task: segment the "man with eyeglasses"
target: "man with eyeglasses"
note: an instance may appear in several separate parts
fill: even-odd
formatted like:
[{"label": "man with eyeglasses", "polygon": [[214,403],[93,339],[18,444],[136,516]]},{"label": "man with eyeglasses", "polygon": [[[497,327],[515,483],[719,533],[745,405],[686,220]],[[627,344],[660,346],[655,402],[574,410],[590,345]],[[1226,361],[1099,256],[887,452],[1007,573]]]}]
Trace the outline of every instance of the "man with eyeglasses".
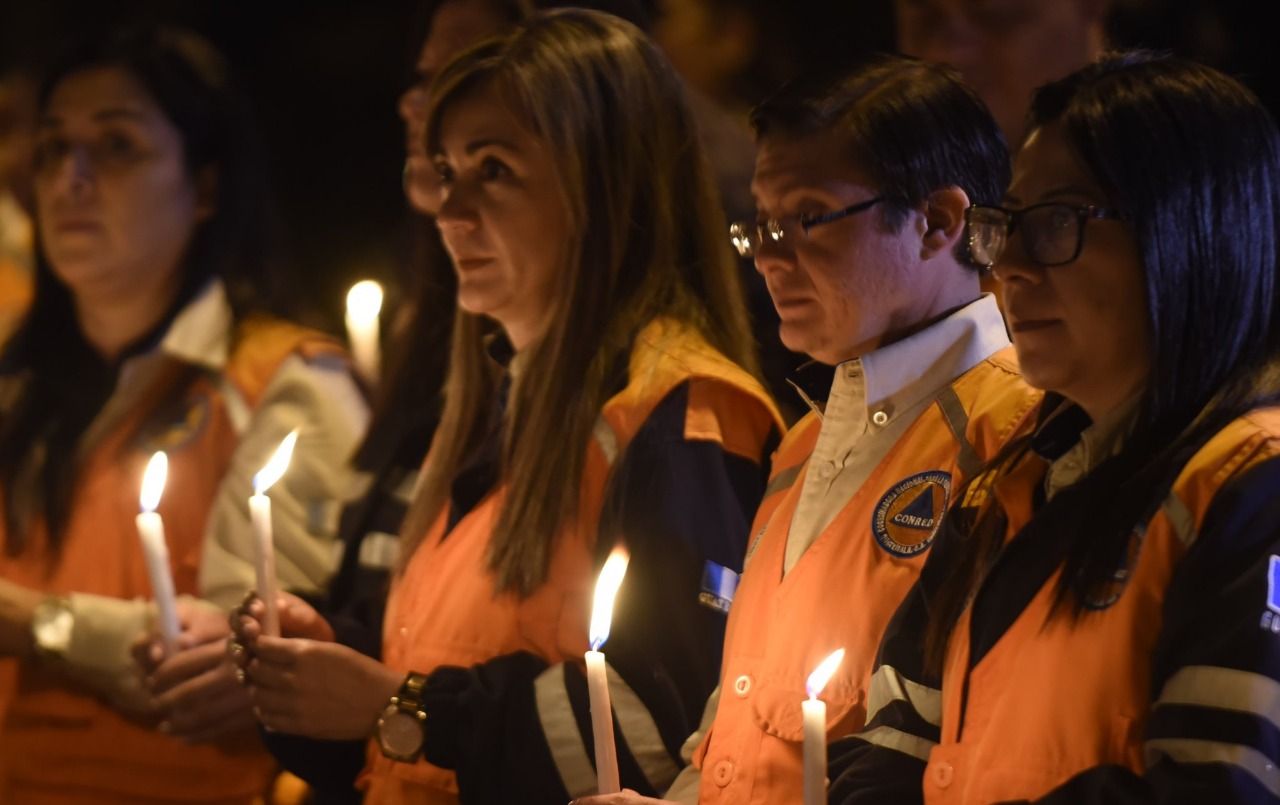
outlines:
[{"label": "man with eyeglasses", "polygon": [[[701,731],[686,742],[692,761],[667,793],[668,801],[712,803],[798,802],[802,787],[803,708],[809,674],[834,650],[845,649],[844,661],[820,693],[827,706],[826,734],[843,735],[865,723],[868,688],[894,684],[888,674],[870,679],[876,649],[886,624],[919,572],[954,488],[983,465],[1034,407],[1038,395],[1021,381],[996,302],[978,291],[979,265],[970,254],[965,211],[972,203],[999,200],[1009,180],[1009,155],[996,123],[971,89],[949,68],[900,57],[876,57],[850,71],[799,78],[754,110],[758,157],[752,185],[758,220],[732,224],[729,237],[741,255],[753,257],[779,311],[782,343],[813,358],[793,381],[809,410],[787,435],[775,456],[769,488],[755,519],[746,567],[730,609],[719,691],[708,704]],[[632,793],[582,800],[596,804],[645,802]]]}]

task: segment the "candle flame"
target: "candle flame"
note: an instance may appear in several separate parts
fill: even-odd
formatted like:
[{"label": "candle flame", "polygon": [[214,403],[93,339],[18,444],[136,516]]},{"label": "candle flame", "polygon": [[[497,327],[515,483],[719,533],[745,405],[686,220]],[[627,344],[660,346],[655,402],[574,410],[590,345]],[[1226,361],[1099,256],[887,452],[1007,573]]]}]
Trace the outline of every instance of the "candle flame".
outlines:
[{"label": "candle flame", "polygon": [[160,451],[153,454],[144,473],[140,498],[140,506],[143,511],[154,512],[158,505],[166,483],[168,463],[166,453]]},{"label": "candle flame", "polygon": [[842,648],[835,651],[824,660],[809,676],[807,682],[807,692],[811,699],[817,698],[842,661],[846,650]]},{"label": "candle flame", "polygon": [[256,493],[263,494],[280,479],[288,467],[298,434],[298,430],[294,429],[282,442],[267,464],[254,477],[254,488]]},{"label": "candle flame", "polygon": [[599,650],[608,639],[611,625],[613,607],[616,594],[624,578],[629,560],[629,554],[625,548],[619,547],[614,549],[606,561],[600,573],[595,590],[594,601],[589,633],[590,642],[593,650]]},{"label": "candle flame", "polygon": [[363,280],[353,285],[348,293],[346,302],[348,314],[355,320],[361,322],[367,322],[376,319],[379,314],[383,301],[383,291],[379,283],[371,280]]}]

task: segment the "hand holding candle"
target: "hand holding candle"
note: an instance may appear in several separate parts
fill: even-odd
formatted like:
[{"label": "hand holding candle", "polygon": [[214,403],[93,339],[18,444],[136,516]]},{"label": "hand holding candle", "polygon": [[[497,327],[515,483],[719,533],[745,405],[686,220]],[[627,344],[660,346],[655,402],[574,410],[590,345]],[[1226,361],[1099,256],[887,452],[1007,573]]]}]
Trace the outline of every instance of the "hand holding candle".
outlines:
[{"label": "hand holding candle", "polygon": [[157,609],[159,625],[166,656],[171,656],[176,652],[179,627],[176,609],[175,593],[162,519],[156,511],[166,483],[168,463],[165,452],[156,452],[148,463],[143,480],[140,501],[141,513],[136,516],[136,525],[146,560],[149,577]]},{"label": "hand holding candle", "polygon": [[826,704],[817,697],[842,661],[845,652],[842,647],[829,655],[809,676],[807,682],[808,701],[802,702],[804,747],[803,794],[804,805],[820,805],[827,801],[826,781],[827,767],[826,722]]},{"label": "hand holding candle", "polygon": [[595,591],[589,634],[592,649],[585,654],[586,661],[598,783],[598,794],[617,793],[621,792],[613,730],[613,723],[607,677],[607,667],[603,653],[599,650],[608,639],[610,629],[614,599],[626,572],[629,556],[625,549],[617,548],[611,553],[599,575]]},{"label": "hand holding candle", "polygon": [[380,372],[380,332],[379,315],[383,301],[383,290],[379,284],[371,280],[363,280],[352,286],[347,296],[347,309],[345,319],[349,342],[357,370],[368,383],[376,386]]},{"label": "hand holding candle", "polygon": [[257,593],[265,605],[265,614],[262,626],[264,635],[275,637],[280,635],[276,596],[276,581],[270,500],[265,493],[284,473],[288,466],[298,435],[296,428],[283,441],[268,463],[254,478],[255,493],[249,498],[250,512],[255,534],[254,549]]}]

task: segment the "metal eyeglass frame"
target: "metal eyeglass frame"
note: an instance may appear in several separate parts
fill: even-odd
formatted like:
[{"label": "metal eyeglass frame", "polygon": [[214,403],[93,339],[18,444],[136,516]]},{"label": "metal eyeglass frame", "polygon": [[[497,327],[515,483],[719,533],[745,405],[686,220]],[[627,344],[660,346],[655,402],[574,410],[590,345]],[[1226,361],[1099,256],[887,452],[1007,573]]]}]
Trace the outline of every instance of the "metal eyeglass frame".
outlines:
[{"label": "metal eyeglass frame", "polygon": [[761,245],[767,240],[776,245],[784,240],[783,222],[796,219],[806,237],[813,228],[863,212],[886,200],[887,196],[878,196],[871,199],[835,211],[814,216],[802,215],[787,219],[769,219],[762,223],[757,222],[739,221],[732,223],[729,228],[731,242],[741,257],[753,256],[758,246],[753,245],[751,236],[753,232]]}]

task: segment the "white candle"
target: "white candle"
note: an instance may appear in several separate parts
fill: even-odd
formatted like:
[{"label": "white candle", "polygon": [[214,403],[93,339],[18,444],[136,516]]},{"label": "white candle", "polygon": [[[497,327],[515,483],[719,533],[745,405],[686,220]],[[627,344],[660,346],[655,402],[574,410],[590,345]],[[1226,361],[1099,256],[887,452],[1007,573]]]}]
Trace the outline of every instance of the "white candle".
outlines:
[{"label": "white candle", "polygon": [[275,637],[280,635],[279,621],[276,597],[276,581],[270,500],[265,493],[283,474],[288,466],[297,437],[297,430],[293,430],[283,441],[268,463],[254,478],[255,493],[249,499],[250,513],[255,535],[254,550],[257,595],[264,601],[265,614],[262,626],[264,635]]},{"label": "white candle", "polygon": [[599,794],[617,793],[621,790],[617,763],[616,748],[613,735],[613,723],[607,679],[607,666],[604,654],[596,650],[590,650],[585,653],[589,691]]},{"label": "white candle", "polygon": [[166,656],[176,654],[179,625],[176,610],[176,599],[162,519],[156,510],[165,485],[167,474],[167,455],[163,452],[156,452],[152,457],[145,471],[140,498],[140,506],[143,510],[136,518],[136,525],[145,557],[152,590],[157,609],[159,625]]},{"label": "white candle", "polygon": [[607,663],[600,649],[608,639],[615,596],[625,574],[629,558],[625,549],[616,548],[608,558],[599,575],[595,591],[589,634],[592,650],[585,653],[599,794],[617,793],[621,791],[613,729],[613,723],[607,677]]},{"label": "white candle", "polygon": [[371,280],[363,280],[353,285],[348,294],[345,320],[349,343],[357,370],[368,383],[376,386],[380,373],[380,330],[379,315],[383,300],[383,291],[379,284]]},{"label": "white candle", "polygon": [[804,751],[803,784],[803,805],[823,805],[827,800],[827,787],[826,704],[817,697],[843,659],[845,649],[839,649],[827,657],[810,675],[807,681],[808,700],[802,702]]}]

